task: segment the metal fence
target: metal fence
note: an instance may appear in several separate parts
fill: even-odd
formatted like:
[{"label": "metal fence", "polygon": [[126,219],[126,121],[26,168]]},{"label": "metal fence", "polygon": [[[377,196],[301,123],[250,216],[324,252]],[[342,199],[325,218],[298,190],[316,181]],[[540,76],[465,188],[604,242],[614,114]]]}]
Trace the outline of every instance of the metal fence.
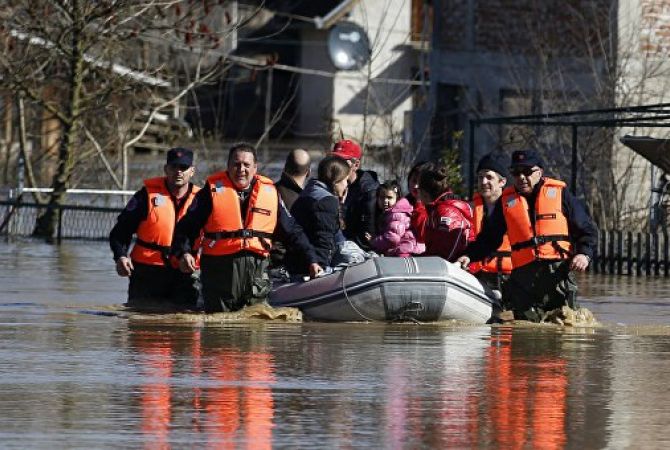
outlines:
[{"label": "metal fence", "polygon": [[[670,276],[670,238],[667,233],[639,233],[620,231],[600,231],[598,250],[590,268],[595,273],[622,275],[651,276]],[[55,237],[58,242],[64,239],[99,240],[106,240],[122,207],[103,207],[80,205],[64,205],[57,209],[58,223]],[[35,203],[19,202],[15,200],[0,201],[0,235],[31,236],[37,218],[47,207]]]},{"label": "metal fence", "polygon": [[[55,239],[59,241],[66,239],[99,240],[106,240],[122,208],[116,207],[102,207],[79,205],[63,205],[56,210],[58,219]],[[14,200],[8,201],[0,201],[0,231],[2,235],[23,236],[29,236],[33,233],[37,217],[45,211],[47,206]]]},{"label": "metal fence", "polygon": [[593,270],[597,273],[624,275],[653,275],[670,276],[670,238],[666,232],[654,233],[635,233],[616,230],[614,231],[600,231],[598,255],[593,261]]}]

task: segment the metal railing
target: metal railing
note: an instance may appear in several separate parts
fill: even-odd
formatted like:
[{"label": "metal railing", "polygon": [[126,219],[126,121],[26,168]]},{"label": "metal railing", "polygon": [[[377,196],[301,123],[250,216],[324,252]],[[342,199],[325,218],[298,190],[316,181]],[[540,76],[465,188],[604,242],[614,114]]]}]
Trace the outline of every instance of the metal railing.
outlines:
[{"label": "metal railing", "polygon": [[599,231],[599,248],[596,257],[593,262],[592,267],[595,273],[602,273],[606,274],[648,276],[653,275],[670,276],[670,239],[667,233],[663,232],[655,233],[635,233],[616,230],[614,231]]},{"label": "metal railing", "polygon": [[[56,234],[55,238],[58,243],[64,239],[101,240],[107,239],[111,230],[122,207],[107,207],[80,205],[62,205],[56,208],[57,220]],[[23,202],[20,197],[13,200],[0,201],[0,231],[1,235],[22,236],[29,236],[33,234],[37,218],[46,210],[47,206],[29,202]]]}]

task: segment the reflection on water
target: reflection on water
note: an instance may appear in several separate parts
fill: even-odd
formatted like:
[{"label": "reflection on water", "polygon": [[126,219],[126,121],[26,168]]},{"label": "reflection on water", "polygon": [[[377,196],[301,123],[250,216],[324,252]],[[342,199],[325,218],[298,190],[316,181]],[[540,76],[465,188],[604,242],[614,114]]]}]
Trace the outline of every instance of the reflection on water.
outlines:
[{"label": "reflection on water", "polygon": [[[668,313],[662,280],[649,280],[646,286],[633,278],[582,277],[584,302],[607,326],[596,329],[537,327],[298,323],[267,322],[247,323],[163,323],[78,313],[82,309],[99,309],[122,300],[126,283],[114,275],[111,259],[103,244],[68,244],[59,248],[24,243],[0,244],[0,438],[3,448],[314,448],[653,448],[670,439],[670,398],[665,381],[670,374],[670,334],[664,318]],[[644,324],[627,328],[616,323]]]},{"label": "reflection on water", "polygon": [[581,277],[579,281],[581,299],[591,310],[600,322],[614,324],[654,324],[665,325],[670,324],[670,278],[658,277],[642,277],[590,274]]},{"label": "reflection on water", "polygon": [[[201,441],[214,448],[224,448],[243,441],[257,449],[271,448],[274,409],[271,387],[275,381],[271,354],[252,352],[244,354],[237,350],[212,349],[205,352],[200,329],[181,333],[178,340],[173,340],[170,332],[153,330],[131,329],[128,337],[131,350],[137,354],[144,382],[139,398],[141,413],[141,432],[151,448],[167,448],[173,438],[170,433],[174,423],[190,424],[190,432],[199,436]],[[189,380],[187,385],[174,386],[174,381],[183,377]],[[183,349],[176,348],[181,343]]]}]

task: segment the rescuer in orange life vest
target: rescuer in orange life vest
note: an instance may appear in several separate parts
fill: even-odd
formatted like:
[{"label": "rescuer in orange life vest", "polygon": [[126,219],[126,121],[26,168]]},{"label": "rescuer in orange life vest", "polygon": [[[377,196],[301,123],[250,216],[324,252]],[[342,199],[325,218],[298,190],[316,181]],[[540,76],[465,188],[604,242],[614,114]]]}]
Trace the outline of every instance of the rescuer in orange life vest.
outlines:
[{"label": "rescuer in orange life vest", "polygon": [[196,196],[192,205],[177,226],[171,252],[180,258],[180,269],[187,273],[195,271],[195,258],[187,251],[203,230],[204,234],[201,261],[201,275],[205,312],[219,312],[236,311],[245,306],[265,301],[271,289],[271,282],[267,269],[269,262],[268,256],[275,236],[280,237],[287,247],[299,249],[305,256],[305,260],[313,262],[309,264],[310,277],[315,277],[324,270],[315,262],[317,258],[313,248],[300,226],[289,213],[280,199],[273,181],[257,173],[256,149],[248,144],[243,143],[233,146],[229,151],[227,169],[209,176],[205,186]]},{"label": "rescuer in orange life vest", "polygon": [[[509,158],[503,153],[489,153],[481,158],[476,169],[477,179],[477,192],[473,195],[474,225],[475,235],[479,235],[494,210],[495,203],[500,198],[507,182],[505,175],[509,167]],[[512,269],[511,250],[507,234],[504,234],[501,246],[495,251],[480,261],[471,263],[468,270],[492,288],[501,291],[504,283],[508,279]]]},{"label": "rescuer in orange life vest", "polygon": [[[193,151],[183,148],[173,148],[167,152],[167,162],[164,168],[165,176],[144,180],[144,187],[135,193],[119,216],[109,236],[110,246],[113,252],[117,272],[120,276],[129,277],[128,306],[135,307],[167,305],[189,310],[196,309],[199,296],[199,282],[196,275],[184,274],[178,269],[176,260],[169,261],[169,253],[176,223],[183,216],[200,188],[190,182],[195,170],[193,166]],[[133,233],[138,237],[128,258],[128,252]]]},{"label": "rescuer in orange life vest", "polygon": [[481,261],[501,246],[506,231],[511,245],[513,270],[503,292],[503,303],[511,305],[515,319],[540,321],[544,312],[565,306],[577,307],[577,286],[572,271],[584,272],[593,256],[597,243],[597,230],[583,204],[570,193],[564,182],[544,176],[544,164],[540,156],[533,150],[522,150],[513,152],[511,170],[515,184],[504,190],[483,230],[457,261],[465,268],[471,261]]}]

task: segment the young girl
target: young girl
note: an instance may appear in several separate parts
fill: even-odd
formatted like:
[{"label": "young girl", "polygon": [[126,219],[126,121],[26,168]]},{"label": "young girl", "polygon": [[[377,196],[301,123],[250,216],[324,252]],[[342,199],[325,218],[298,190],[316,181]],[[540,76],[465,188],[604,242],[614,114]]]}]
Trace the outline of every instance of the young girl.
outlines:
[{"label": "young girl", "polygon": [[413,254],[422,254],[425,250],[425,245],[418,242],[410,226],[413,208],[407,199],[401,197],[401,191],[397,182],[391,181],[380,185],[377,191],[377,210],[380,218],[376,221],[379,225],[377,236],[370,242],[374,250],[387,256],[409,256]]},{"label": "young girl", "polygon": [[[340,230],[340,200],[345,196],[348,185],[347,180],[350,170],[349,163],[339,156],[332,155],[324,158],[318,166],[318,175],[316,179],[310,179],[291,208],[291,213],[303,229],[314,249],[317,257],[317,263],[323,267],[330,266],[336,249],[337,236]],[[305,256],[296,249],[288,248],[285,259],[287,267],[290,273],[300,274],[307,273],[310,261],[306,260]]]}]

